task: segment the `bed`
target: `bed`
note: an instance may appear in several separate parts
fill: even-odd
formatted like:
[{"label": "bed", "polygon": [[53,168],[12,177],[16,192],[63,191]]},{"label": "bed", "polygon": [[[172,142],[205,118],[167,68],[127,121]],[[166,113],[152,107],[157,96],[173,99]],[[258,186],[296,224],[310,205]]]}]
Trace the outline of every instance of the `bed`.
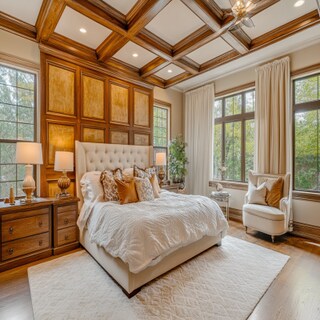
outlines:
[{"label": "bed", "polygon": [[[80,228],[80,243],[114,280],[128,297],[134,296],[140,289],[145,284],[175,267],[215,245],[220,245],[222,239],[226,233],[227,227],[227,222],[222,220],[223,215],[217,205],[220,226],[218,233],[212,232],[213,235],[206,235],[196,240],[181,246],[173,248],[151,263],[144,268],[136,268],[132,273],[132,266],[125,262],[119,257],[115,257],[107,252],[104,247],[93,241],[90,236],[90,233],[86,227]],[[148,167],[152,165],[153,148],[149,146],[138,146],[126,145],[106,144],[82,142],[76,141],[75,147],[77,196],[80,200],[79,205],[81,210],[84,203],[80,182],[85,173],[97,171],[98,172],[108,169],[112,170],[118,168],[124,169],[131,168],[135,165],[142,168]],[[174,197],[180,197],[180,203],[188,200],[186,195],[175,195],[165,190],[162,197],[174,202]],[[99,206],[105,207],[113,204],[93,203],[91,210],[92,214],[99,214]],[[168,200],[158,199],[159,202]],[[206,201],[213,201],[209,199],[202,199]],[[114,209],[118,209],[115,204]]]}]

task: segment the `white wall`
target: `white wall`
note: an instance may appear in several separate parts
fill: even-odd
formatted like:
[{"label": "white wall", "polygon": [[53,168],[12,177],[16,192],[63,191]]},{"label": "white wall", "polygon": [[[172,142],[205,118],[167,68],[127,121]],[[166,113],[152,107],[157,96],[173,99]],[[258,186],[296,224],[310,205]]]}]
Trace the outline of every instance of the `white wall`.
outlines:
[{"label": "white wall", "polygon": [[178,134],[183,134],[183,96],[182,92],[171,89],[163,89],[156,87],[154,89],[154,99],[160,100],[171,104],[171,138],[175,138]]},{"label": "white wall", "polygon": [[[320,226],[320,203],[316,202],[296,200],[293,200],[293,205],[294,221],[311,225]],[[291,62],[291,71],[295,71],[300,69],[320,63],[320,43],[308,47],[289,54]],[[216,80],[215,83],[216,92],[220,92],[229,89],[248,83],[255,81],[255,67],[250,67],[247,69],[236,73]],[[225,189],[231,194],[230,207],[242,210],[243,201],[246,191],[229,189]],[[214,191],[213,187],[210,191]]]},{"label": "white wall", "polygon": [[1,42],[0,51],[2,53],[8,54],[39,64],[40,62],[40,51],[37,43],[23,38],[8,32],[0,30],[0,44]]}]

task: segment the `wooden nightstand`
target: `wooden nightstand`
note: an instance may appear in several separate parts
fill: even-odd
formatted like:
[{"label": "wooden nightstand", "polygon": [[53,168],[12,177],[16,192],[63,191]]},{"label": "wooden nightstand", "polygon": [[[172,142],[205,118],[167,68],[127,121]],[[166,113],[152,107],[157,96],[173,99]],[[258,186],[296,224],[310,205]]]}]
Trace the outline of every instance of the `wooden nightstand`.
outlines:
[{"label": "wooden nightstand", "polygon": [[53,200],[53,254],[59,254],[79,247],[79,232],[76,223],[78,215],[78,203],[79,199],[75,197],[58,200]]},{"label": "wooden nightstand", "polygon": [[21,204],[18,200],[14,206],[0,202],[0,246],[1,250],[0,259],[0,271],[2,271],[52,255],[52,229],[51,225],[52,200],[39,198],[33,202],[26,204]]}]

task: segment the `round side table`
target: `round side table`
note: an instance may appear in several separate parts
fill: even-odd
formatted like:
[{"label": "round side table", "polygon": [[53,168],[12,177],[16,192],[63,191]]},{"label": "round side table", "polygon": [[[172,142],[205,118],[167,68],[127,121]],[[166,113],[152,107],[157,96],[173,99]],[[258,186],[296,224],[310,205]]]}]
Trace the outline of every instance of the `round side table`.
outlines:
[{"label": "round side table", "polygon": [[223,191],[221,192],[212,192],[210,196],[210,198],[211,198],[216,201],[222,203],[220,202],[224,203],[226,209],[226,213],[225,215],[227,220],[229,220],[229,210],[230,200],[231,194],[227,192],[223,192]]}]

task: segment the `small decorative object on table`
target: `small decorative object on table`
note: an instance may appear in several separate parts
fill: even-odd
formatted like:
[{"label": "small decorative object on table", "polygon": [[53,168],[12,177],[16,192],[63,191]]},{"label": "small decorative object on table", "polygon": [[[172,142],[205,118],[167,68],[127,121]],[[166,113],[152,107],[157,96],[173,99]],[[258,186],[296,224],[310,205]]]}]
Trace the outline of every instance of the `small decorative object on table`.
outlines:
[{"label": "small decorative object on table", "polygon": [[70,184],[70,180],[67,175],[67,171],[73,171],[73,165],[74,161],[73,156],[73,152],[61,151],[56,151],[55,156],[54,170],[57,171],[62,171],[63,175],[59,178],[58,182],[58,186],[61,190],[61,193],[57,196],[60,198],[68,197],[71,195],[65,191],[69,188]]},{"label": "small decorative object on table", "polygon": [[36,187],[32,172],[33,170],[33,165],[38,164],[43,164],[42,153],[42,148],[41,143],[31,142],[17,142],[16,147],[16,164],[25,164],[25,175],[22,187],[23,192],[26,194],[25,202],[31,202],[32,200],[33,193]]},{"label": "small decorative object on table", "polygon": [[223,187],[220,183],[216,183],[216,189],[218,192],[222,192],[223,191]]},{"label": "small decorative object on table", "polygon": [[160,182],[160,187],[162,186],[164,178],[165,178],[165,174],[164,167],[166,164],[166,153],[156,153],[156,166],[159,166],[159,170],[158,175]]},{"label": "small decorative object on table", "polygon": [[218,192],[212,192],[210,196],[213,199],[218,202],[223,202],[225,203],[226,213],[226,217],[228,221],[229,219],[229,203],[231,195],[230,193],[222,191]]},{"label": "small decorative object on table", "polygon": [[224,164],[223,162],[221,166],[221,167],[218,168],[218,169],[221,173],[221,180],[224,180],[225,177],[224,176],[227,169]]}]

